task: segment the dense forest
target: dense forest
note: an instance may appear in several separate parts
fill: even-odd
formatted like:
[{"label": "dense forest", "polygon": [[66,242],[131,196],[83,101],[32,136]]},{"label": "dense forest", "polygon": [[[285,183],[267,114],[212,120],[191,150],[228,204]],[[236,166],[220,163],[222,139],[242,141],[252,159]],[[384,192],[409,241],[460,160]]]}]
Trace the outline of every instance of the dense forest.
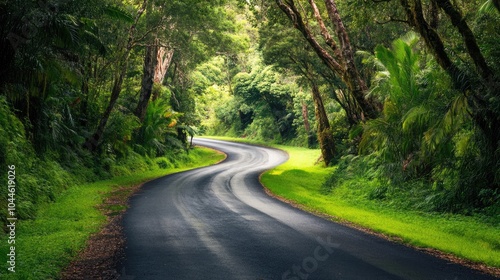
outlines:
[{"label": "dense forest", "polygon": [[[498,0],[343,0],[210,1],[174,0],[35,1],[1,0],[0,10],[0,180],[6,183],[8,166],[16,165],[18,213],[20,219],[35,218],[38,204],[56,200],[59,193],[72,185],[148,169],[152,165],[173,165],[189,151],[191,137],[195,135],[226,135],[321,149],[323,164],[339,166],[324,184],[324,191],[328,192],[344,179],[361,178],[377,182],[378,186],[367,194],[373,200],[395,201],[396,205],[431,212],[479,213],[488,216],[499,215],[500,157],[500,4]],[[0,205],[0,218],[6,219],[6,204]],[[6,196],[7,188],[1,188],[2,197]]]}]

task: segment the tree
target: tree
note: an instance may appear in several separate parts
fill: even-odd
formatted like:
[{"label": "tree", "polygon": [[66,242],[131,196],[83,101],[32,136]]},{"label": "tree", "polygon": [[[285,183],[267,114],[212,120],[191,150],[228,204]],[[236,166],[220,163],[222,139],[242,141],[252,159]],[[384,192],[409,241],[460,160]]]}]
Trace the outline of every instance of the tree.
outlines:
[{"label": "tree", "polygon": [[143,73],[140,93],[139,94],[139,100],[136,108],[134,112],[137,117],[141,120],[144,120],[146,113],[147,108],[153,91],[154,79],[158,65],[162,65],[164,62],[158,63],[158,52],[159,50],[157,45],[146,46],[144,60]]},{"label": "tree", "polygon": [[128,36],[126,46],[124,47],[123,54],[119,62],[118,71],[114,80],[110,98],[108,105],[100,119],[99,124],[94,134],[86,140],[84,146],[91,151],[95,151],[99,144],[112,111],[120,95],[125,76],[127,73],[127,69],[129,60],[132,50],[136,44],[136,30],[138,23],[145,11],[148,4],[148,0],[144,0],[137,12],[134,20],[128,30]]},{"label": "tree", "polygon": [[259,30],[260,38],[260,49],[262,50],[265,63],[274,65],[289,76],[295,76],[298,84],[309,90],[313,101],[316,123],[315,132],[321,149],[323,160],[327,166],[331,163],[336,155],[335,140],[324,104],[321,88],[325,89],[330,92],[333,98],[344,110],[350,123],[353,125],[357,123],[357,108],[355,100],[345,95],[346,90],[340,90],[345,86],[340,79],[333,75],[325,65],[317,56],[307,42],[301,43],[301,39],[297,33],[291,27],[287,26],[287,22],[280,21],[281,14],[274,14],[274,11],[270,10],[268,15],[269,19],[261,23]]},{"label": "tree", "polygon": [[160,98],[158,91],[154,92],[154,89],[160,89],[163,83],[167,83],[171,90],[172,105],[175,110],[184,113],[180,120],[183,125],[179,126],[179,139],[185,139],[185,127],[195,124],[194,115],[194,106],[193,97],[189,91],[189,73],[199,64],[209,59],[218,52],[229,52],[238,44],[232,40],[230,34],[235,29],[227,10],[222,8],[231,6],[224,1],[218,1],[207,3],[179,1],[173,1],[168,4],[150,8],[152,12],[157,13],[161,23],[146,41],[147,48],[145,52],[142,83],[138,104],[134,113],[141,118],[144,114],[151,98],[155,100]]},{"label": "tree", "polygon": [[[299,30],[318,56],[325,64],[332,73],[338,76],[345,84],[359,106],[356,115],[356,122],[361,122],[367,119],[375,118],[378,114],[380,106],[373,100],[367,100],[366,96],[367,90],[366,84],[359,73],[355,64],[354,53],[348,34],[338,11],[335,1],[331,0],[325,0],[325,8],[337,36],[338,44],[333,38],[326,26],[319,8],[313,0],[308,1],[313,14],[319,28],[321,36],[330,50],[330,52],[317,41],[316,35],[312,30],[305,15],[293,0],[287,1],[275,0],[280,8],[289,18],[292,22],[295,28]],[[301,2],[297,3],[302,7]]]},{"label": "tree", "polygon": [[175,29],[177,24],[175,15],[179,14],[179,11],[173,12],[167,8],[173,5],[155,5],[151,2],[147,9],[148,19],[146,25],[151,34],[145,41],[146,45],[144,53],[144,58],[143,73],[140,93],[138,102],[134,112],[137,117],[142,120],[144,119],[151,95],[155,101],[159,95],[157,90],[154,94],[153,89],[161,87],[165,76],[171,63],[174,51],[171,44],[168,46],[169,50],[164,42],[168,41],[170,32]]}]

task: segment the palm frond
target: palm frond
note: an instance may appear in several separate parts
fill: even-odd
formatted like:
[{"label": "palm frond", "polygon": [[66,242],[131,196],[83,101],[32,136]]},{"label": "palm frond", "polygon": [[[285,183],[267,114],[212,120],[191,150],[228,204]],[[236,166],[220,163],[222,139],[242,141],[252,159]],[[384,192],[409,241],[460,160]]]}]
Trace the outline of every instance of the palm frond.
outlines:
[{"label": "palm frond", "polygon": [[493,0],[488,0],[484,3],[482,4],[478,11],[478,15],[488,14],[490,13],[494,13],[495,9],[495,7],[493,3]]},{"label": "palm frond", "polygon": [[[150,103],[146,111],[145,117],[136,136],[136,142],[151,154],[164,154],[169,147],[173,146],[169,144],[168,137],[169,134],[174,132],[176,127],[177,121],[182,114],[176,112],[164,101],[159,99]],[[175,142],[174,147],[179,146]]]},{"label": "palm frond", "polygon": [[134,22],[134,18],[131,14],[120,8],[116,6],[108,6],[103,9],[105,14],[114,19],[123,21],[128,23],[132,23]]},{"label": "palm frond", "polygon": [[449,132],[456,131],[464,122],[469,116],[469,107],[466,95],[458,95],[456,99],[452,103],[451,107],[446,113],[444,117],[443,124],[445,130]]},{"label": "palm frond", "polygon": [[56,43],[62,47],[77,47],[80,42],[79,21],[72,15],[67,14],[63,14],[57,17],[52,20],[51,25],[49,31],[52,32]]},{"label": "palm frond", "polygon": [[421,128],[428,126],[431,121],[432,121],[433,115],[429,108],[424,105],[420,105],[412,108],[403,116],[402,123],[402,128],[405,133],[416,127]]}]

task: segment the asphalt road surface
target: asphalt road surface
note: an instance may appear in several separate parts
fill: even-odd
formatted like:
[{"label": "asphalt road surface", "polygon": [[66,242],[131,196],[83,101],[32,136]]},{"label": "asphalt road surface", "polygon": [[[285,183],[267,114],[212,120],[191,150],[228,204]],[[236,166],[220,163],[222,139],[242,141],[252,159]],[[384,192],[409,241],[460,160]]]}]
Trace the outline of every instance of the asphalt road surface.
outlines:
[{"label": "asphalt road surface", "polygon": [[287,160],[287,155],[282,151],[248,145],[196,138],[195,143],[222,151],[227,154],[227,159],[220,164],[164,177],[145,184],[140,192],[131,199],[131,206],[124,216],[126,246],[121,279],[173,279],[177,280],[218,279],[295,279],[446,279],[451,280],[474,279],[495,279],[459,265],[451,263],[412,249],[315,216],[292,207],[266,195],[257,177],[263,172]]}]

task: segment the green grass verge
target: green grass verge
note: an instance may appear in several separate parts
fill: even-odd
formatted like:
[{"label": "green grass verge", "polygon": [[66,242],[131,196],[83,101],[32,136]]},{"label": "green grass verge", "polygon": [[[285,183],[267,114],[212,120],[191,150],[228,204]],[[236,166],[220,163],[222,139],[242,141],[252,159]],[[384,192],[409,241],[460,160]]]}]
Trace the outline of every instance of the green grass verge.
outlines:
[{"label": "green grass verge", "polygon": [[[290,157],[289,161],[266,173],[262,177],[262,182],[271,192],[278,196],[302,205],[306,210],[323,213],[342,221],[346,221],[401,240],[405,243],[424,248],[433,248],[456,256],[465,259],[495,267],[500,267],[500,225],[483,222],[478,217],[457,215],[426,213],[396,209],[386,205],[381,205],[375,200],[366,199],[354,185],[370,186],[374,182],[359,180],[355,182],[348,182],[341,186],[336,187],[331,193],[325,194],[322,190],[322,184],[335,167],[326,168],[316,163],[321,151],[303,148],[275,145],[273,146],[286,151]],[[224,137],[212,137],[217,139],[264,144],[262,143]]]},{"label": "green grass verge", "polygon": [[190,161],[182,163],[178,168],[156,169],[131,175],[119,177],[109,180],[72,187],[62,193],[55,203],[42,205],[35,220],[18,221],[16,225],[16,256],[15,273],[9,272],[6,264],[10,246],[7,241],[7,237],[3,234],[0,240],[0,258],[1,266],[0,279],[57,279],[61,271],[84,247],[91,234],[96,232],[106,223],[106,216],[97,208],[109,194],[120,187],[134,185],[169,174],[195,168],[213,164],[223,159],[224,155],[205,148],[196,148],[189,153]]}]

